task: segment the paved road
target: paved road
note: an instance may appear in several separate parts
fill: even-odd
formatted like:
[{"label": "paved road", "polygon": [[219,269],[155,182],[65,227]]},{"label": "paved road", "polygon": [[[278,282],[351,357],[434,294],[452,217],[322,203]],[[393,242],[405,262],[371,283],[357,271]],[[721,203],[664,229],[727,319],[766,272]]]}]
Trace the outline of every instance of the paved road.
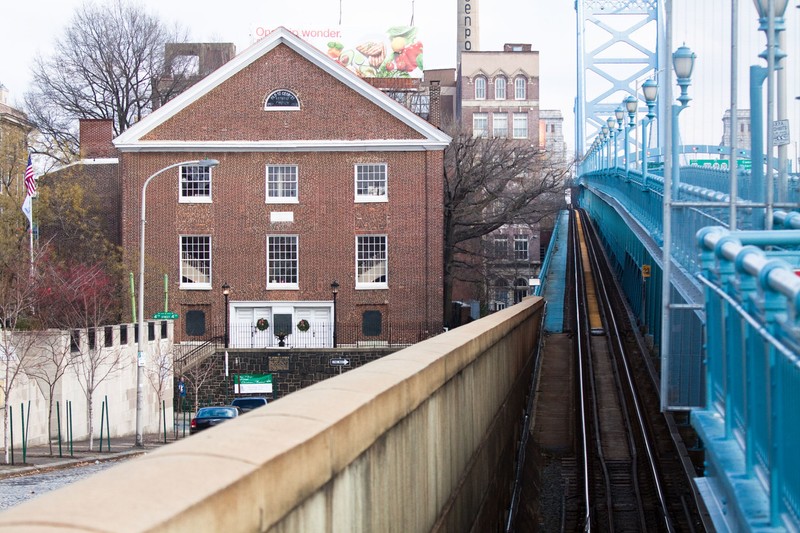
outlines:
[{"label": "paved road", "polygon": [[11,477],[0,480],[0,510],[7,509],[47,492],[54,490],[114,466],[120,462],[129,459],[124,457],[119,459],[78,465],[67,468],[59,469],[15,477]]}]

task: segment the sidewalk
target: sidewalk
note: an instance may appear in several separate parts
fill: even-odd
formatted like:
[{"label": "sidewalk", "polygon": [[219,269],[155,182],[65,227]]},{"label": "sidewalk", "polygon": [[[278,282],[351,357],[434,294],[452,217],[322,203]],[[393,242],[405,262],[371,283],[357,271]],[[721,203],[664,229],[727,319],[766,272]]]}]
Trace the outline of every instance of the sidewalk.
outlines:
[{"label": "sidewalk", "polygon": [[[27,450],[24,464],[21,446],[15,442],[14,455],[14,464],[2,464],[2,456],[0,456],[0,479],[34,474],[48,470],[78,466],[82,464],[116,460],[143,454],[165,445],[163,433],[159,435],[143,435],[143,447],[135,447],[135,436],[111,437],[109,451],[107,439],[104,438],[101,452],[99,438],[94,439],[93,450],[89,451],[88,440],[78,441],[73,443],[71,455],[68,443],[62,443],[60,457],[58,443],[53,444],[51,456],[49,445],[30,446]],[[167,444],[175,441],[174,433],[167,433]]]}]

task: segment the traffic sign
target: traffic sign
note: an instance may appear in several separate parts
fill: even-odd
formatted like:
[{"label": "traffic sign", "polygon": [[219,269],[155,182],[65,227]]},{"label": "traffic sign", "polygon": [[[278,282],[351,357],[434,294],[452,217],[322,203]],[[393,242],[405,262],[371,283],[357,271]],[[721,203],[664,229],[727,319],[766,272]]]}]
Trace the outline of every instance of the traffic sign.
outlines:
[{"label": "traffic sign", "polygon": [[330,364],[334,366],[348,366],[349,364],[349,360],[347,359],[339,358],[335,358],[330,360]]},{"label": "traffic sign", "polygon": [[647,264],[643,264],[641,268],[642,278],[647,278],[651,276],[651,265]]},{"label": "traffic sign", "polygon": [[787,119],[773,121],[773,142],[775,146],[778,146],[790,144],[789,120]]},{"label": "traffic sign", "polygon": [[159,312],[154,314],[152,318],[155,320],[174,320],[179,318],[179,314],[172,312]]}]

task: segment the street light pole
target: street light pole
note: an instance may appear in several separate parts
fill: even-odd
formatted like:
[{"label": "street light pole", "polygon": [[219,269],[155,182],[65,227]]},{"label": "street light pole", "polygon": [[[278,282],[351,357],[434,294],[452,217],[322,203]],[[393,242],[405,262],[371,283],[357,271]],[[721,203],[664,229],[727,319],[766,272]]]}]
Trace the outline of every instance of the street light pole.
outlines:
[{"label": "street light pole", "polygon": [[186,165],[196,165],[209,168],[218,165],[219,161],[210,159],[187,161],[173,164],[163,168],[149,176],[145,181],[142,187],[139,244],[139,276],[138,299],[138,331],[137,354],[137,389],[136,396],[135,447],[143,447],[143,435],[142,431],[144,375],[144,340],[146,325],[144,314],[144,271],[146,211],[146,193],[147,187],[153,178],[170,169]]},{"label": "street light pole", "polygon": [[222,290],[224,297],[225,320],[224,327],[224,346],[227,351],[229,344],[229,324],[228,305],[228,300],[230,292],[230,287],[226,281],[222,286]]},{"label": "street light pole", "polygon": [[338,290],[339,290],[339,284],[335,279],[330,285],[333,297],[333,330],[332,334],[333,336],[333,347],[336,348],[337,346],[337,311],[336,307]]},{"label": "street light pole", "polygon": [[[629,118],[628,124],[625,127],[625,165],[626,181],[629,177],[630,164],[629,161],[629,133],[631,129],[635,128],[635,118],[638,107],[638,99],[632,95],[629,95],[623,102]],[[634,151],[634,157],[635,155],[635,149]]]}]

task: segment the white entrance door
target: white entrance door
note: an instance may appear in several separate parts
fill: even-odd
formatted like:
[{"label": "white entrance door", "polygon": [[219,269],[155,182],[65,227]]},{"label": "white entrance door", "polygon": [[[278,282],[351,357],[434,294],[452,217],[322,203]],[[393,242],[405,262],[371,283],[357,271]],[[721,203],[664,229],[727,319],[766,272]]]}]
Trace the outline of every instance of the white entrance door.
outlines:
[{"label": "white entrance door", "polygon": [[[234,307],[233,320],[231,327],[232,334],[230,340],[231,347],[252,348],[261,348],[273,345],[274,336],[272,333],[273,329],[271,309],[264,307]],[[266,329],[262,330],[258,329],[258,321],[263,318],[270,324]]]},{"label": "white entrance door", "polygon": [[[332,332],[331,309],[327,307],[297,307],[295,310],[295,337],[293,345],[297,347],[332,347]],[[302,320],[306,320],[309,324],[309,329],[304,332],[299,330],[297,325]]]}]

